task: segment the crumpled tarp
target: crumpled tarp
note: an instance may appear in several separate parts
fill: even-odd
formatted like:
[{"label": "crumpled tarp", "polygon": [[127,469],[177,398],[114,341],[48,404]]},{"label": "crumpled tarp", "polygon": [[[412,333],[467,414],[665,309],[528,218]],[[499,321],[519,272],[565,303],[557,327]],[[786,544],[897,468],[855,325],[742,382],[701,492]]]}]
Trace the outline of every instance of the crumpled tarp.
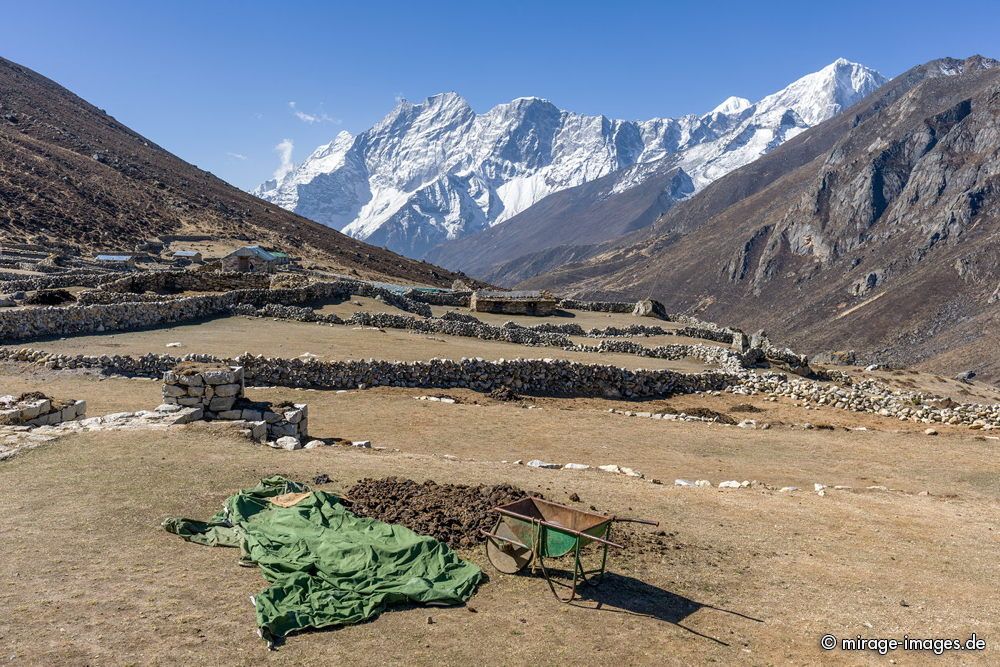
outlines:
[{"label": "crumpled tarp", "polygon": [[267,500],[283,494],[309,491],[304,485],[276,476],[264,479],[256,487],[241,491],[227,499],[221,512],[206,522],[180,518],[167,518],[162,527],[192,542],[210,546],[240,547],[244,561],[256,564],[271,586],[255,597],[256,618],[264,638],[281,637],[296,630],[357,623],[377,616],[389,606],[407,603],[460,604],[471,598],[483,575],[477,566],[458,557],[448,546],[428,536],[421,536],[404,527],[353,515],[334,495],[316,490],[290,507],[281,507]]}]

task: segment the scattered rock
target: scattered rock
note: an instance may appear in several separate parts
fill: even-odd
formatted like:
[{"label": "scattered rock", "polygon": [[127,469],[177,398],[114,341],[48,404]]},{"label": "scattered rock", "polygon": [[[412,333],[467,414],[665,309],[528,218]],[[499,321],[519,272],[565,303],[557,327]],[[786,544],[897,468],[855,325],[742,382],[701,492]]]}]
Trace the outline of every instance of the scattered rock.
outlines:
[{"label": "scattered rock", "polygon": [[300,449],[302,446],[300,441],[297,437],[291,436],[285,436],[278,438],[275,442],[279,448],[285,449],[290,451]]},{"label": "scattered rock", "polygon": [[632,477],[642,478],[643,474],[633,469],[615,464],[605,465],[597,466],[598,470],[606,472],[621,474]]}]

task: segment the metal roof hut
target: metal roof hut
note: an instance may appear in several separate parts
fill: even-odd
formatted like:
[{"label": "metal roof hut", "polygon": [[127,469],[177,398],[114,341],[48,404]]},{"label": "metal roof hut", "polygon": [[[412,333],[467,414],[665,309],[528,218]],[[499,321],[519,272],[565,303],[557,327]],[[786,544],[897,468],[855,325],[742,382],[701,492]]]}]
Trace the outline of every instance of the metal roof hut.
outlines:
[{"label": "metal roof hut", "polygon": [[250,273],[273,273],[279,261],[275,255],[258,245],[241,247],[221,259],[221,266],[223,271]]},{"label": "metal roof hut", "polygon": [[135,267],[136,260],[134,255],[130,254],[100,254],[95,257],[95,261],[108,266],[127,267]]},{"label": "metal roof hut", "polygon": [[477,312],[482,312],[515,315],[547,316],[553,314],[559,302],[551,293],[544,291],[502,291],[478,290],[473,292],[470,301],[470,310]]},{"label": "metal roof hut", "polygon": [[197,263],[199,264],[203,262],[202,254],[198,251],[190,250],[177,250],[172,253],[171,258],[174,262],[181,264],[192,263]]}]

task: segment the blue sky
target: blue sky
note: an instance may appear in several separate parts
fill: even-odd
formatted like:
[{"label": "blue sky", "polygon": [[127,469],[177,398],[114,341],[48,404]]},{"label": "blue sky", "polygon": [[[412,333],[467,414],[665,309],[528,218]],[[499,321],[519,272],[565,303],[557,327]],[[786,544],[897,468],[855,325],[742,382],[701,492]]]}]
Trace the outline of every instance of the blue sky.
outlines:
[{"label": "blue sky", "polygon": [[50,77],[183,158],[245,189],[269,177],[278,165],[277,144],[289,139],[297,161],[342,130],[361,132],[389,111],[399,96],[415,101],[448,89],[462,93],[479,112],[518,96],[538,95],[570,110],[633,119],[706,112],[730,94],[756,99],[842,56],[895,76],[911,66],[940,56],[1000,55],[1000,2],[965,1],[951,18],[939,2],[725,2],[520,2],[309,2],[60,2],[34,0],[0,5],[0,54]]}]

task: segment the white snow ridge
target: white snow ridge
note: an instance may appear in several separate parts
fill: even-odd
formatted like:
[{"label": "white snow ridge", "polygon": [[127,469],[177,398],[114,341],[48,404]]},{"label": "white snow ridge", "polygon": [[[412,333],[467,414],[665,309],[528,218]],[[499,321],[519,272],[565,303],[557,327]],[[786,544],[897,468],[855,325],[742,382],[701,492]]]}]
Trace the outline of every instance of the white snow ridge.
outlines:
[{"label": "white snow ridge", "polygon": [[706,115],[626,121],[563,111],[547,100],[533,97],[519,98],[478,115],[462,97],[453,92],[436,95],[418,104],[401,102],[375,126],[355,136],[343,131],[280,179],[268,181],[252,191],[255,195],[355,237],[419,259],[436,245],[500,223],[532,206],[547,195],[622,170],[618,191],[641,184],[643,175],[656,169],[626,169],[668,159],[686,171],[698,189],[732,170],[745,165],[799,133],[839,113],[885,83],[886,78],[865,66],[840,59],[754,104],[745,98],[730,97]]}]

